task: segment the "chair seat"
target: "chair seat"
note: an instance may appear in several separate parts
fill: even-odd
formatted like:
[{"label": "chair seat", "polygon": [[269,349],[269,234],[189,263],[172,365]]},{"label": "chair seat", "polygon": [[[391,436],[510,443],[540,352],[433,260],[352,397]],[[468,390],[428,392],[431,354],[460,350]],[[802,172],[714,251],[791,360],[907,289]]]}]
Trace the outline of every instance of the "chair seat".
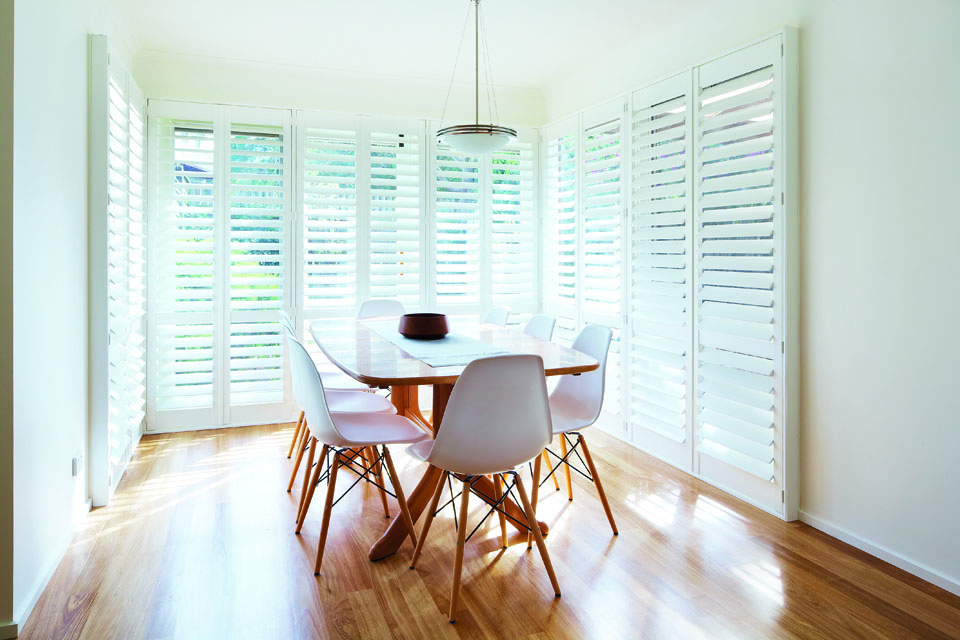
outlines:
[{"label": "chair seat", "polygon": [[335,390],[328,390],[325,395],[330,412],[347,413],[363,413],[394,414],[396,410],[393,404],[386,398],[375,394],[357,391]]},{"label": "chair seat", "polygon": [[411,445],[407,449],[407,453],[419,460],[425,461],[431,450],[433,445],[433,440],[426,439]]},{"label": "chair seat", "polygon": [[411,421],[405,417],[383,413],[337,413],[331,412],[331,417],[344,441],[340,443],[333,443],[344,447],[389,444],[405,444],[414,443],[427,439],[428,435]]},{"label": "chair seat", "polygon": [[[452,473],[462,473],[470,475],[489,475],[510,472],[514,468],[490,468],[487,466],[471,466],[468,461],[456,466],[458,470],[446,469]],[[434,442],[431,438],[414,443],[407,448],[407,453],[418,460],[426,461],[432,449]]]},{"label": "chair seat", "polygon": [[319,373],[325,390],[357,390],[369,392],[370,388],[366,385],[351,377],[339,370],[320,370]]}]

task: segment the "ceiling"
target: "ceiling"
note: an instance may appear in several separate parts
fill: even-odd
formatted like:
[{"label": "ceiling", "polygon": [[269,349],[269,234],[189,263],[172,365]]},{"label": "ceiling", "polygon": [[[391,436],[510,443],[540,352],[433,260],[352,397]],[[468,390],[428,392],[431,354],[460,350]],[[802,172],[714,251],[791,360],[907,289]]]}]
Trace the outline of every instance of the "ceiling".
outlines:
[{"label": "ceiling", "polygon": [[[449,81],[461,33],[471,4],[466,0],[150,0],[111,0],[118,15],[129,27],[136,53],[143,50],[273,64],[302,66],[334,71],[395,75],[413,79]],[[481,8],[486,26],[495,85],[540,88],[570,69],[581,66],[587,57],[613,53],[629,39],[638,38],[707,4],[711,0],[483,0]],[[471,78],[473,58],[471,21],[458,68],[458,82]]]}]

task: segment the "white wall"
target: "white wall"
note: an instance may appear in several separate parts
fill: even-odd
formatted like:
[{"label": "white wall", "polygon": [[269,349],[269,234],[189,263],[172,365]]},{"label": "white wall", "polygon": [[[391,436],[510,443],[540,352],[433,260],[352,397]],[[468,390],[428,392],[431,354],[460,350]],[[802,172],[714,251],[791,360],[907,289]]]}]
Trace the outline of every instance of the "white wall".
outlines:
[{"label": "white wall", "polygon": [[13,440],[14,502],[13,533],[14,546],[13,617],[22,623],[70,541],[75,517],[87,494],[83,475],[71,477],[71,458],[85,453],[87,425],[87,33],[114,30],[105,0],[17,0],[15,15],[13,226],[14,427]]},{"label": "white wall", "polygon": [[13,329],[13,256],[12,252],[13,200],[13,154],[14,8],[13,0],[0,0],[0,240],[0,314],[0,638],[7,638],[17,632],[13,622],[13,557],[14,545],[12,525],[13,519]]},{"label": "white wall", "polygon": [[[148,51],[140,51],[134,58],[133,74],[147,97],[194,100],[263,106],[291,107],[377,115],[441,118],[449,83],[383,75],[338,73],[308,67],[286,66]],[[542,124],[545,115],[543,95],[539,90],[498,87],[496,96],[501,119],[517,126]],[[457,84],[451,92],[446,119],[457,118],[472,120],[474,116],[473,87]],[[481,121],[486,119],[485,96],[481,108]]]},{"label": "white wall", "polygon": [[801,506],[803,519],[960,593],[960,481],[955,462],[960,446],[960,395],[958,387],[960,292],[956,279],[960,273],[960,211],[954,193],[960,143],[960,49],[955,31],[960,22],[960,3],[950,0],[859,2],[855,0],[739,0],[713,3],[700,12],[625,45],[619,56],[598,70],[581,69],[549,84],[545,89],[548,119],[555,119],[735,47],[787,25],[800,26],[800,134]]}]

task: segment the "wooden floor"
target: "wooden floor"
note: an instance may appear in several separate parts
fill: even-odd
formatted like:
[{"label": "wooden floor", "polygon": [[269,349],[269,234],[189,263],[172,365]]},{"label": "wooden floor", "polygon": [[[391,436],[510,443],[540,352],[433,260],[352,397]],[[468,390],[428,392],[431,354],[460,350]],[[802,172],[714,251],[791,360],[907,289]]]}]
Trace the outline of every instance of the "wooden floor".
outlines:
[{"label": "wooden floor", "polygon": [[[285,456],[292,424],[144,437],[111,506],[90,513],[22,631],[22,638],[413,638],[960,638],[960,599],[800,523],[785,524],[598,432],[591,432],[591,445],[619,524],[620,535],[613,538],[592,485],[576,477],[574,503],[545,484],[538,516],[552,527],[547,541],[564,595],[556,600],[536,551],[526,551],[525,537],[513,532],[509,550],[500,551],[498,521],[492,517],[466,545],[460,620],[451,626],[446,617],[455,543],[452,513],[438,515],[418,571],[408,570],[412,549],[408,541],[398,554],[376,564],[367,561],[367,550],[387,524],[374,488],[359,486],[334,509],[322,576],[312,574],[322,503],[317,500],[300,537],[293,534],[297,494],[284,491],[291,463]],[[398,447],[395,456],[405,483],[412,485],[422,472]]]}]

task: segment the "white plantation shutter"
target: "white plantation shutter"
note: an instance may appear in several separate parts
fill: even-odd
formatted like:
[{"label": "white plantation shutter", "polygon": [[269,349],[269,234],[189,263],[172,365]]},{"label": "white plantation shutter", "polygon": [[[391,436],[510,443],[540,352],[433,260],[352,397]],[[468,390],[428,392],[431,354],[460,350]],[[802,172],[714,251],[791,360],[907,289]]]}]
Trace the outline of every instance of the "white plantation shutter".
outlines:
[{"label": "white plantation shutter", "polygon": [[631,158],[630,301],[628,306],[630,333],[628,413],[632,441],[645,450],[686,469],[692,468],[692,436],[690,422],[692,395],[692,229],[692,127],[689,74],[683,74],[635,92],[631,101]]},{"label": "white plantation shutter", "polygon": [[618,101],[586,112],[583,117],[581,177],[579,185],[580,195],[580,267],[579,294],[581,301],[581,320],[583,324],[596,323],[606,325],[614,331],[607,367],[604,411],[611,416],[619,416],[621,408],[621,348],[620,332],[623,319],[622,300],[624,260],[622,255],[625,232],[623,208],[623,177],[625,146],[623,135],[624,102]]},{"label": "white plantation shutter", "polygon": [[434,177],[435,254],[436,304],[441,308],[445,305],[459,305],[479,308],[480,303],[481,241],[481,158],[464,155],[438,143],[435,150]]},{"label": "white plantation shutter", "polygon": [[534,141],[521,139],[492,154],[490,188],[491,263],[490,293],[491,305],[508,305],[512,315],[521,316],[538,311],[538,256],[536,240],[534,162],[536,145]]},{"label": "white plantation shutter", "polygon": [[577,181],[578,167],[576,122],[570,121],[545,129],[543,142],[542,187],[543,248],[541,253],[543,265],[543,303],[544,311],[556,317],[554,337],[556,341],[569,345],[575,339],[579,326],[577,307],[578,218],[577,196]]},{"label": "white plantation shutter", "polygon": [[337,315],[352,315],[357,304],[358,270],[358,134],[352,119],[342,123],[301,122],[300,164],[302,212],[303,309],[308,313],[328,312]]},{"label": "white plantation shutter", "polygon": [[698,345],[696,362],[699,471],[702,476],[770,508],[779,507],[783,465],[778,460],[782,446],[782,357],[783,253],[782,158],[779,103],[781,52],[778,40],[770,40],[701,67],[696,74],[697,178],[696,230]]},{"label": "white plantation shutter", "polygon": [[[151,226],[151,305],[150,349],[153,356],[151,367],[151,428],[165,428],[182,423],[203,425],[217,423],[215,397],[218,392],[215,337],[218,297],[215,236],[217,195],[220,177],[215,170],[216,139],[213,118],[203,121],[160,117],[154,121],[153,152],[155,157],[151,179],[155,186],[153,208],[155,212]],[[160,415],[183,411],[180,418],[163,420]]]},{"label": "white plantation shutter", "polygon": [[290,218],[289,127],[281,125],[266,126],[233,123],[230,129],[228,204],[229,212],[229,259],[230,327],[229,350],[231,406],[283,402],[284,375],[281,333],[277,312],[284,307],[287,288],[287,225]]},{"label": "white plantation shutter", "polygon": [[424,261],[422,236],[424,221],[424,204],[422,174],[423,152],[422,127],[398,126],[390,127],[375,123],[369,135],[369,214],[370,252],[369,297],[397,299],[410,309],[421,305]]},{"label": "white plantation shutter", "polygon": [[107,211],[108,381],[108,481],[111,490],[120,479],[145,416],[146,402],[145,288],[144,143],[144,99],[136,85],[124,70],[111,66],[108,74],[107,129],[108,206]]},{"label": "white plantation shutter", "polygon": [[291,276],[288,262],[291,212],[289,111],[151,101],[151,175],[153,199],[151,214],[149,429],[161,430],[274,422],[288,417],[278,310],[288,306]]}]

